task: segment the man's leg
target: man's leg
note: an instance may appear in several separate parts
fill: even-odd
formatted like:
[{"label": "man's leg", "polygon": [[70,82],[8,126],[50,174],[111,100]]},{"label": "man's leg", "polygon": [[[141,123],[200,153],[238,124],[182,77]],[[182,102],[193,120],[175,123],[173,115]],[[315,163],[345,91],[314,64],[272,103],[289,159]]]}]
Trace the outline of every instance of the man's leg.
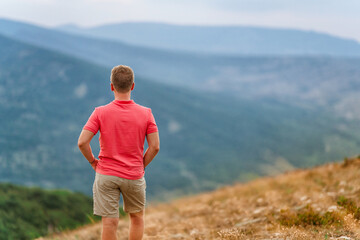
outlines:
[{"label": "man's leg", "polygon": [[129,240],[142,240],[144,231],[144,210],[142,210],[142,211],[134,213],[129,213],[130,217],[130,225],[129,236]]},{"label": "man's leg", "polygon": [[115,240],[117,239],[116,235],[119,218],[115,217],[102,217],[102,240]]}]

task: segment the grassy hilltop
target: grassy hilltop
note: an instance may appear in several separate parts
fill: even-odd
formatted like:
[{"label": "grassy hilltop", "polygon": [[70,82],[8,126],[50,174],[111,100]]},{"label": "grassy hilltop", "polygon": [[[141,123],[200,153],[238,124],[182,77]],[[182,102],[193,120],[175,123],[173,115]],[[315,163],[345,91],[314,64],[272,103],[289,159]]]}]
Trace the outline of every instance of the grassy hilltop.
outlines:
[{"label": "grassy hilltop", "polygon": [[[221,188],[215,191],[183,198],[172,202],[149,206],[147,210],[146,221],[145,239],[360,239],[359,223],[360,215],[360,181],[359,177],[360,169],[360,157],[351,159],[346,159],[341,163],[331,163],[311,169],[296,170],[274,177],[263,178],[244,184],[240,184]],[[98,239],[100,235],[101,225],[98,223],[86,226],[74,231],[45,239]],[[118,232],[119,239],[127,239],[128,229],[128,218],[120,221]]]}]

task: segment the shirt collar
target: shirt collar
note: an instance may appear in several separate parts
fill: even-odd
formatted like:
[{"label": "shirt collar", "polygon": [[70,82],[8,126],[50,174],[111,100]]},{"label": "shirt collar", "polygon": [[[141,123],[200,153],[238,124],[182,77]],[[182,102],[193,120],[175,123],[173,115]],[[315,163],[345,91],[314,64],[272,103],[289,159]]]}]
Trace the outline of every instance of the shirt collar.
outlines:
[{"label": "shirt collar", "polygon": [[127,104],[134,104],[135,103],[134,100],[113,100],[113,104],[114,103],[118,105]]}]

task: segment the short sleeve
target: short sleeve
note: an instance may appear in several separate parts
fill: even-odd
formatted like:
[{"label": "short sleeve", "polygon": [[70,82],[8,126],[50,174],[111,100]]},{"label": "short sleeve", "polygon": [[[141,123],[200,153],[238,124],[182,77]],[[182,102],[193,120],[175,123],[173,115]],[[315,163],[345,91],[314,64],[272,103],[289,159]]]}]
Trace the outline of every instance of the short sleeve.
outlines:
[{"label": "short sleeve", "polygon": [[146,134],[155,133],[153,132],[158,132],[158,129],[156,124],[155,119],[152,113],[151,108],[149,112],[149,117],[147,123],[147,129]]},{"label": "short sleeve", "polygon": [[98,116],[98,111],[96,107],[95,109],[92,113],[88,120],[83,129],[88,130],[94,133],[95,134],[97,133],[100,127],[99,117]]}]

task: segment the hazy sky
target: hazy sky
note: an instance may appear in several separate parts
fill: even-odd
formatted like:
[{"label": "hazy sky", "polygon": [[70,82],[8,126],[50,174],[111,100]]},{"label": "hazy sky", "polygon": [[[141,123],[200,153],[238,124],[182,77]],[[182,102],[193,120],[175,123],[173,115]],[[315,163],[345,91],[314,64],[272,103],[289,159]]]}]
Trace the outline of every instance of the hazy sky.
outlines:
[{"label": "hazy sky", "polygon": [[360,0],[241,0],[0,0],[0,17],[26,21],[46,26],[54,26],[69,23],[73,23],[83,26],[91,26],[117,22],[136,21],[151,21],[184,24],[216,25],[225,24],[232,24],[282,27],[321,31],[336,35],[360,40]]}]

